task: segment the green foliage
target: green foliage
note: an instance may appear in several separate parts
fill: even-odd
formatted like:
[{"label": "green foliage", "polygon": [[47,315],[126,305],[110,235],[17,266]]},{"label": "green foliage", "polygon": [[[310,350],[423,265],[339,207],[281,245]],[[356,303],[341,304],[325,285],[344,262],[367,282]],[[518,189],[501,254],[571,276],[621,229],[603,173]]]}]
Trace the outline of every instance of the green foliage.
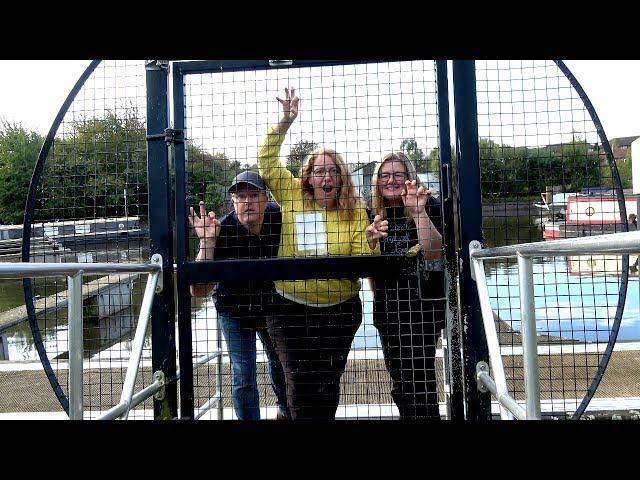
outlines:
[{"label": "green foliage", "polygon": [[187,187],[187,204],[196,205],[200,200],[204,200],[207,210],[213,210],[220,214],[224,201],[224,193],[233,179],[241,169],[239,161],[230,161],[224,153],[216,153],[212,154],[204,151],[198,146],[189,141],[187,148],[187,170],[188,174]]},{"label": "green foliage", "polygon": [[480,139],[479,145],[480,149],[481,177],[483,196],[534,197],[551,185],[563,185],[573,191],[577,191],[585,187],[603,185],[606,179],[611,178],[611,174],[600,168],[600,159],[597,152],[591,150],[589,144],[579,138],[569,143],[538,148],[515,147],[500,144],[488,139]]},{"label": "green foliage", "polygon": [[293,175],[298,176],[300,175],[300,170],[305,158],[314,150],[319,147],[316,143],[303,140],[293,146],[287,158],[286,164],[287,168]]},{"label": "green foliage", "polygon": [[70,132],[55,140],[46,162],[42,182],[42,192],[35,212],[36,220],[55,220],[132,215],[147,217],[147,171],[146,128],[134,108],[129,108],[119,116],[109,111],[103,119],[77,120],[71,123]]},{"label": "green foliage", "polygon": [[[148,213],[146,126],[134,108],[120,110],[118,114],[108,112],[104,118],[79,119],[65,125],[61,135],[55,138],[47,157],[36,199],[34,221],[44,221],[123,216],[140,216],[143,222]],[[5,124],[0,131],[0,178],[5,186],[0,192],[0,222],[5,223],[21,223],[32,171],[45,138],[14,125]],[[224,153],[209,153],[191,142],[187,142],[187,201],[194,205],[204,198],[208,207],[220,211],[226,189],[240,169],[240,164],[229,160]]]},{"label": "green foliage", "polygon": [[623,159],[622,161],[618,161],[616,165],[617,167],[622,186],[622,188],[632,188],[632,157],[630,153],[627,158]]},{"label": "green foliage", "polygon": [[410,138],[408,139],[403,139],[400,145],[400,149],[412,162],[416,169],[417,173],[430,173],[439,177],[440,168],[439,167],[439,156],[438,149],[431,150],[428,155],[424,155],[423,150],[419,148],[415,139]]},{"label": "green foliage", "polygon": [[4,122],[0,127],[0,183],[2,187],[0,191],[0,224],[18,224],[23,222],[23,215],[31,176],[40,150],[43,143],[44,138],[34,132],[29,132],[19,125]]}]

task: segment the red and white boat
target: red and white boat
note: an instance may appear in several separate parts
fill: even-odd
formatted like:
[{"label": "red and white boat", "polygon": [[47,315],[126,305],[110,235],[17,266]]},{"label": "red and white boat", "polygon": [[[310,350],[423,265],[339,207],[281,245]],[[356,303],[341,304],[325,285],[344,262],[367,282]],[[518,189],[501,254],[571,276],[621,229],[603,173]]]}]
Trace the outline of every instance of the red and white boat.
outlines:
[{"label": "red and white boat", "polygon": [[[565,219],[561,221],[551,218],[542,223],[543,233],[543,238],[548,239],[571,238],[624,231],[622,227],[623,223],[621,219],[618,196],[588,196],[576,195],[567,197],[565,212]],[[638,195],[625,196],[626,214],[630,230],[637,228],[638,200]]]}]

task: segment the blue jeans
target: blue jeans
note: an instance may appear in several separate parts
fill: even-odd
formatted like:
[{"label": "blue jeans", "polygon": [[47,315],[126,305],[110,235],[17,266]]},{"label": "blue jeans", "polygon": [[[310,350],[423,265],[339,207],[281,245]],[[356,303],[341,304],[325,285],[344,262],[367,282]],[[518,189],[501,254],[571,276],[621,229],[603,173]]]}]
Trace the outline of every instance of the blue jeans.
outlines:
[{"label": "blue jeans", "polygon": [[242,319],[230,317],[227,312],[218,312],[218,320],[227,344],[232,368],[232,399],[237,418],[241,420],[260,420],[259,395],[257,385],[256,358],[256,333],[260,339],[265,349],[268,359],[268,369],[272,388],[276,397],[280,415],[290,418],[287,401],[284,372],[266,328],[242,327]]}]

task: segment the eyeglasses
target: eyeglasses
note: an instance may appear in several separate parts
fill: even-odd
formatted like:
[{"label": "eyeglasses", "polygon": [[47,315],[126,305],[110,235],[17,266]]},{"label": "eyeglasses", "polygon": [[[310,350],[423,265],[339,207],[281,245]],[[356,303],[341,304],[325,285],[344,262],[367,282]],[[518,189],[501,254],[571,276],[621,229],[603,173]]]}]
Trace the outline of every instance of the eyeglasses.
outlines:
[{"label": "eyeglasses", "polygon": [[341,170],[339,168],[333,167],[335,168],[326,169],[322,168],[315,170],[312,172],[313,176],[317,178],[321,178],[328,174],[333,177],[337,177],[341,174]]},{"label": "eyeglasses", "polygon": [[408,176],[407,175],[406,173],[400,172],[394,172],[393,174],[389,173],[382,173],[378,175],[379,180],[388,181],[392,176],[394,180],[400,180],[398,181],[406,180]]},{"label": "eyeglasses", "polygon": [[262,193],[260,192],[252,192],[250,193],[234,193],[232,194],[232,198],[236,201],[242,202],[251,201],[258,201],[261,199]]}]

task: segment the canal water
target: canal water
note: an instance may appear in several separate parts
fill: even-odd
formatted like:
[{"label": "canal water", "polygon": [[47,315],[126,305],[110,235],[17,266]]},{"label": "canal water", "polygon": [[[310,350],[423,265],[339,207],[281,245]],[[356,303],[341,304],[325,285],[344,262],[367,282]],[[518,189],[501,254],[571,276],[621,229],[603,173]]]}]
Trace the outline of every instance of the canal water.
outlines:
[{"label": "canal water", "polygon": [[[582,341],[607,341],[618,304],[619,276],[612,272],[619,266],[619,260],[582,257],[578,259],[562,257],[553,260],[534,260],[534,288],[538,333],[570,338]],[[146,275],[133,282],[133,308],[128,308],[106,319],[85,323],[85,342],[86,356],[99,359],[128,358]],[[516,330],[520,330],[520,316],[517,265],[515,261],[496,261],[487,263],[486,272],[492,306],[501,319]],[[542,240],[539,230],[529,223],[529,217],[484,219],[485,241],[488,247]],[[209,299],[192,299],[194,354],[201,355],[216,349],[216,325],[215,308]],[[632,269],[629,279],[625,307],[618,339],[622,341],[640,341],[640,294],[637,270]],[[373,323],[373,297],[365,279],[360,294],[363,306],[363,322],[354,339],[353,349],[372,350],[380,347],[379,337]],[[38,360],[30,329],[26,322],[5,331],[10,361]],[[0,280],[0,312],[25,304],[21,280]],[[136,262],[148,257],[148,252],[137,248],[127,251],[107,249],[86,255],[84,261],[125,261]],[[48,330],[44,340],[48,351],[54,351],[67,336],[66,311],[59,311],[60,324],[54,331]],[[143,356],[150,359],[150,332],[147,332],[146,346]],[[42,282],[36,285],[35,294],[42,294],[44,287]],[[67,289],[62,280],[56,285],[58,290]],[[54,293],[48,284],[46,295]],[[263,347],[257,339],[259,351]]]}]

